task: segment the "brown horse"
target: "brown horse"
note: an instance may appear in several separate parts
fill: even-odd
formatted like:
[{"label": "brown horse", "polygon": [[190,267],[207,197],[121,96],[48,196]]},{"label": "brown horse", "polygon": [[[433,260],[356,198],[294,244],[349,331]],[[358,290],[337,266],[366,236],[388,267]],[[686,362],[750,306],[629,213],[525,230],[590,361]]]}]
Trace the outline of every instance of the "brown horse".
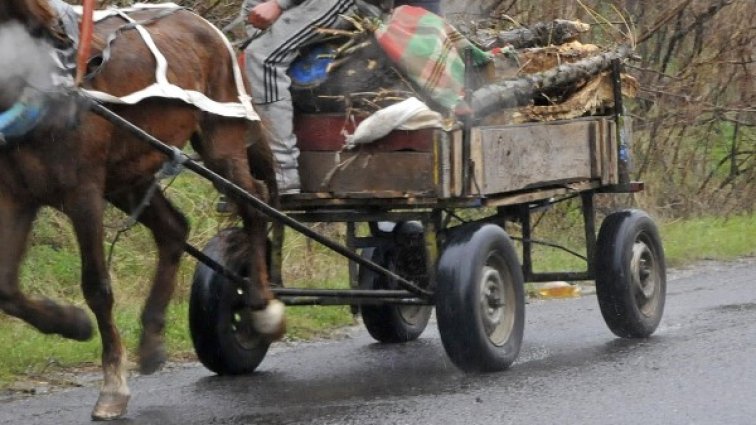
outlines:
[{"label": "brown horse", "polygon": [[[42,332],[84,341],[93,335],[92,325],[86,313],[77,307],[25,296],[19,289],[19,268],[33,221],[41,206],[55,207],[70,218],[80,247],[82,287],[86,302],[95,315],[102,342],[103,384],[91,417],[100,421],[124,416],[129,398],[125,369],[125,353],[112,315],[113,296],[103,249],[103,212],[106,200],[127,212],[133,211],[143,200],[166,157],[94,113],[78,107],[73,126],[68,118],[61,124],[52,119],[0,150],[0,309],[31,324]],[[162,141],[180,148],[189,140],[207,166],[263,200],[276,195],[272,155],[262,137],[259,122],[210,114],[177,100],[151,98],[132,106],[113,107],[116,112]],[[192,12],[181,10],[169,14],[153,11],[134,12],[131,17],[144,23],[168,63],[167,78],[175,85],[197,91],[218,102],[239,102],[232,69],[233,60],[217,30]],[[157,270],[141,316],[142,332],[139,348],[141,372],[151,373],[164,364],[163,334],[166,308],[174,290],[177,269],[188,232],[188,222],[157,189],[137,219],[152,231],[157,248]],[[136,30],[121,31],[111,44],[111,58],[84,87],[122,97],[154,82],[156,61]],[[248,205],[238,203],[238,210],[251,243],[250,274],[247,302],[269,321],[261,332],[273,339],[284,333],[281,306],[272,302],[265,263],[266,221]],[[36,37],[55,37],[52,27],[56,19],[46,0],[1,0],[0,5],[0,25],[16,20]],[[119,17],[110,17],[96,25],[96,50],[102,50],[106,38],[126,23]],[[7,110],[23,88],[0,89],[0,112]],[[273,317],[263,315],[271,309]]]}]

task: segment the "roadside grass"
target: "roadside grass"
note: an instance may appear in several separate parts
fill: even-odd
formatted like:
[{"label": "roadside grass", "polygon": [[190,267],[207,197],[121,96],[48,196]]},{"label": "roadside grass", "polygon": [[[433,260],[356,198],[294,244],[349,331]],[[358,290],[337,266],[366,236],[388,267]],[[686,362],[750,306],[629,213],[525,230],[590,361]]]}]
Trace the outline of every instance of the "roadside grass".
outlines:
[{"label": "roadside grass", "polygon": [[[657,221],[665,253],[667,267],[678,267],[705,260],[727,260],[739,257],[756,255],[756,215],[736,215],[728,217],[701,217],[665,222]],[[535,271],[581,271],[585,269],[585,261],[575,256],[554,248],[542,246],[534,246],[533,263]],[[566,247],[584,256],[585,239],[582,234],[582,226],[576,222],[571,224],[573,230],[557,229],[550,229],[543,238],[549,241],[557,240]]]},{"label": "roadside grass", "polygon": [[[33,295],[46,296],[86,308],[79,286],[79,256],[74,237],[66,220],[57,213],[45,210],[37,220],[21,276],[23,290]],[[135,353],[140,331],[140,310],[154,270],[154,247],[148,231],[138,226],[118,236],[116,230],[126,217],[119,212],[109,211],[106,220],[108,226],[106,251],[110,251],[110,242],[117,240],[112,256],[111,273],[116,299],[116,318],[131,360],[136,360]],[[42,335],[21,321],[0,314],[0,389],[17,380],[39,375],[53,364],[57,367],[89,367],[99,364],[100,349],[99,336],[83,343],[65,340],[59,337]],[[680,266],[704,259],[724,260],[743,256],[756,255],[756,215],[745,215],[726,218],[706,217],[660,224],[668,265]],[[318,244],[298,234],[288,232],[284,252],[284,279],[289,287],[347,287],[347,263]],[[195,177],[183,174],[167,190],[172,201],[192,219],[191,243],[200,247],[221,229],[236,223],[213,212],[218,197],[207,183]],[[168,312],[166,342],[173,359],[182,360],[194,358],[187,317],[189,293],[195,260],[184,259],[178,278],[176,294]],[[325,336],[335,329],[355,323],[348,307],[289,307],[287,311],[288,339],[293,340]],[[585,249],[579,217],[569,213],[552,221],[543,222],[536,237],[556,241],[580,253]],[[535,247],[533,260],[535,271],[579,271],[585,269],[584,261],[570,254],[549,247]],[[344,235],[343,225],[315,224],[317,230],[336,237]]]},{"label": "roadside grass", "polygon": [[697,261],[704,260],[724,260],[742,256],[756,256],[756,215],[741,215],[723,218],[719,217],[704,217],[665,223],[661,228],[662,237],[668,266],[677,267]]}]

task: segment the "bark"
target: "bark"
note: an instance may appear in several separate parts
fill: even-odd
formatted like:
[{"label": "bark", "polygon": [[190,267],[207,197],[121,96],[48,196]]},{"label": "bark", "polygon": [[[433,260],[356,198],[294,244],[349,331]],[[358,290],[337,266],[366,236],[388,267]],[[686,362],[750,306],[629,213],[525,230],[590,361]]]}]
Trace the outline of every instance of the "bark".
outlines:
[{"label": "bark", "polygon": [[568,86],[590,78],[609,68],[614,59],[625,59],[633,53],[632,47],[625,45],[621,45],[616,49],[574,63],[561,65],[546,72],[524,76],[519,78],[485,86],[475,91],[472,95],[470,105],[475,112],[476,118],[481,118],[501,108],[508,108],[527,105],[532,101],[534,94],[553,89],[560,86]]},{"label": "bark", "polygon": [[549,22],[539,22],[527,28],[523,28],[505,31],[501,31],[497,37],[496,46],[501,47],[510,44],[516,49],[562,44],[576,39],[580,34],[588,31],[590,26],[581,22],[559,19]]}]

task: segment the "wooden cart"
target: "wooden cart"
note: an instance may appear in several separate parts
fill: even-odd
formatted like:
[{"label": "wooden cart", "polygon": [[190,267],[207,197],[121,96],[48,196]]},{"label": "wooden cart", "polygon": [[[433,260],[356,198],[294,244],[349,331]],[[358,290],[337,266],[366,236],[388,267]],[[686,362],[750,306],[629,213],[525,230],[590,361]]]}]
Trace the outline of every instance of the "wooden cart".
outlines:
[{"label": "wooden cart", "polygon": [[[601,312],[610,329],[620,337],[646,337],[655,331],[662,315],[665,297],[665,260],[657,228],[647,214],[639,210],[618,211],[605,218],[596,236],[594,194],[642,191],[642,184],[628,182],[623,172],[623,143],[619,143],[622,121],[616,117],[592,117],[558,122],[492,126],[463,126],[450,130],[397,131],[376,142],[351,151],[342,150],[344,118],[336,115],[299,116],[297,126],[301,151],[300,172],[305,194],[282,197],[282,216],[273,216],[349,258],[349,289],[273,288],[278,297],[289,305],[350,305],[361,313],[366,329],[379,342],[405,342],[419,338],[435,306],[438,326],[445,350],[456,365],[465,371],[493,371],[508,368],[517,358],[523,336],[525,303],[524,282],[595,280]],[[209,369],[222,374],[247,373],[257,368],[270,345],[244,324],[244,306],[239,302],[238,285],[217,269],[201,263],[195,274],[190,311],[190,324],[198,357]],[[586,244],[585,271],[534,273],[532,263],[531,212],[575,196],[581,199]],[[347,230],[345,246],[313,233],[302,222],[344,222]],[[203,254],[230,268],[223,246],[229,232],[221,233],[208,244]],[[280,282],[282,233],[272,239],[271,277]],[[522,251],[519,256],[504,224],[514,221],[520,223]],[[358,236],[357,223],[367,223],[370,235]],[[466,219],[465,209],[476,209],[481,218]]]}]

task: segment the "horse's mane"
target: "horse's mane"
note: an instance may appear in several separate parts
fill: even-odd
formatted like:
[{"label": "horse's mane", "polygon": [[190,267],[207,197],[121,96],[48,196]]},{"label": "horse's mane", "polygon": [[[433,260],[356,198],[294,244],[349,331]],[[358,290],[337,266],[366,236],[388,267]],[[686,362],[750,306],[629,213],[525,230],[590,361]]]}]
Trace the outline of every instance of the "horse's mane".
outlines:
[{"label": "horse's mane", "polygon": [[55,33],[54,28],[57,22],[57,14],[49,2],[49,0],[2,0],[0,3],[0,23],[16,20],[22,23],[33,34],[37,34],[46,33],[51,34]]}]

